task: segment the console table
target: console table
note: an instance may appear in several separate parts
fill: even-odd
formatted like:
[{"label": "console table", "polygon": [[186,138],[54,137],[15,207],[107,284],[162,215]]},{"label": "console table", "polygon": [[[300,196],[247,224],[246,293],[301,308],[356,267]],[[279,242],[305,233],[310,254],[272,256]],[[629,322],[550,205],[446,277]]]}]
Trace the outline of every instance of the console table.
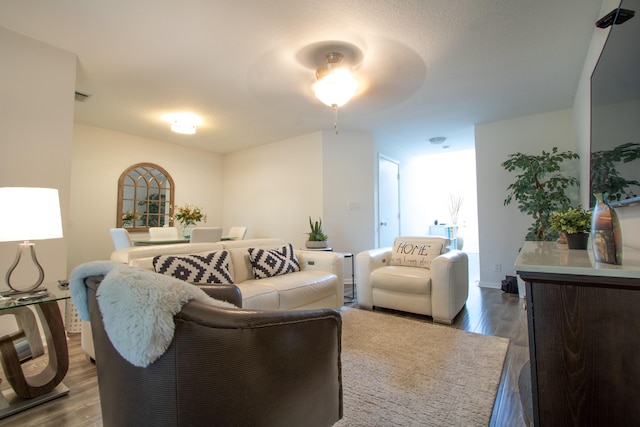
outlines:
[{"label": "console table", "polygon": [[526,282],[526,294],[534,425],[539,426],[631,425],[640,425],[640,406],[637,401],[640,393],[640,288],[640,251],[624,250],[623,265],[597,264],[590,250],[568,250],[565,246],[550,242],[525,242],[517,259],[515,268],[520,277]]},{"label": "console table", "polygon": [[14,390],[4,390],[0,395],[0,418],[4,418],[15,413],[68,394],[69,390],[62,382],[68,370],[69,360],[65,328],[57,301],[70,298],[68,289],[60,288],[58,284],[50,283],[39,288],[34,293],[45,288],[48,292],[47,296],[35,299],[20,299],[30,294],[20,294],[0,300],[0,315],[14,315],[20,328],[19,334],[23,334],[30,346],[32,359],[43,354],[42,340],[33,312],[26,306],[33,306],[40,319],[47,343],[48,364],[36,374],[26,376],[22,369],[20,359],[14,344],[15,334],[0,337],[0,352],[2,364],[7,380]]}]

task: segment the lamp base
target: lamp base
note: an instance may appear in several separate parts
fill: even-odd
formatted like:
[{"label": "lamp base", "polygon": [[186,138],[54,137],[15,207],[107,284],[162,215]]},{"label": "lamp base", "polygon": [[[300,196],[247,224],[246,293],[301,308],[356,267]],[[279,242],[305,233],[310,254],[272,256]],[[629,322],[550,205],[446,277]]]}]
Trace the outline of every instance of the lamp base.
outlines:
[{"label": "lamp base", "polygon": [[18,296],[27,300],[36,300],[45,297],[49,295],[47,288],[37,288],[33,290],[24,291],[11,289],[12,290],[5,291],[0,293],[0,298],[13,298]]},{"label": "lamp base", "polygon": [[[37,259],[35,251],[35,244],[31,243],[28,241],[24,241],[24,243],[19,244],[15,260],[7,272],[5,278],[6,283],[13,293],[28,293],[38,288],[43,283],[44,277],[44,271]],[[37,281],[29,287],[25,289],[19,289],[13,286],[11,282],[11,276],[20,261],[23,252],[27,250],[29,249],[31,257],[38,270],[39,275]]]}]

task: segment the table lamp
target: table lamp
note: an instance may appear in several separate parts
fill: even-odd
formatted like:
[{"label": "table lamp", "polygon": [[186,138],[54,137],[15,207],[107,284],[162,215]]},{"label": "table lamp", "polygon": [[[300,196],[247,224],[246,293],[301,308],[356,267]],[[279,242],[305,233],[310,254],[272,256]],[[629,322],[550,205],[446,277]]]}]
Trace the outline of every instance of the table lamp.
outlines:
[{"label": "table lamp", "polygon": [[[63,237],[58,189],[46,188],[22,187],[1,187],[0,192],[0,242],[23,241],[18,247],[16,258],[6,274],[5,280],[11,291],[3,294],[5,296],[12,294],[31,292],[42,284],[44,277],[44,271],[37,259],[35,249],[35,244],[29,241],[34,240],[41,240],[59,238]],[[29,287],[15,287],[11,280],[12,274],[18,265],[22,256],[28,250],[39,274],[37,281]]]}]

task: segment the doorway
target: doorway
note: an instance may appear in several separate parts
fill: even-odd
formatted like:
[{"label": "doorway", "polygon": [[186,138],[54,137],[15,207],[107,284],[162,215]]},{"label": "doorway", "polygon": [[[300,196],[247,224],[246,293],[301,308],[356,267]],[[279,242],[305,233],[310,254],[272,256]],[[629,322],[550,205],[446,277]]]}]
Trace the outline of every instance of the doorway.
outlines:
[{"label": "doorway", "polygon": [[378,247],[388,247],[393,246],[394,238],[400,235],[400,211],[399,188],[400,181],[399,168],[399,163],[382,155],[379,155],[378,176]]}]

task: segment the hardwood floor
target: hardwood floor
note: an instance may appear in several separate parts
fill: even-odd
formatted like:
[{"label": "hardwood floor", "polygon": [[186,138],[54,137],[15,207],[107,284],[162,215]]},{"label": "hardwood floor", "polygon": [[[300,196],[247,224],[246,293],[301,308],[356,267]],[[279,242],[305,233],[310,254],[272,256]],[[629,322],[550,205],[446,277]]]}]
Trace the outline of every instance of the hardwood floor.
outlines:
[{"label": "hardwood floor", "polygon": [[[518,378],[521,368],[529,358],[528,347],[526,313],[522,307],[523,301],[516,295],[503,293],[501,290],[481,288],[471,285],[467,305],[457,317],[453,327],[477,333],[509,338],[510,342],[491,420],[491,426],[501,426],[520,427],[528,425],[524,420],[518,389]],[[0,420],[0,426],[27,426],[86,427],[102,425],[95,365],[88,360],[80,346],[80,334],[69,334],[70,369],[63,382],[71,389],[69,395],[52,401]],[[38,369],[46,364],[46,357],[25,363],[24,369]],[[1,381],[0,388],[6,389],[8,385],[3,374],[0,374]],[[391,312],[394,314],[412,316],[398,312]],[[350,292],[350,286],[346,286],[346,292]]]}]

